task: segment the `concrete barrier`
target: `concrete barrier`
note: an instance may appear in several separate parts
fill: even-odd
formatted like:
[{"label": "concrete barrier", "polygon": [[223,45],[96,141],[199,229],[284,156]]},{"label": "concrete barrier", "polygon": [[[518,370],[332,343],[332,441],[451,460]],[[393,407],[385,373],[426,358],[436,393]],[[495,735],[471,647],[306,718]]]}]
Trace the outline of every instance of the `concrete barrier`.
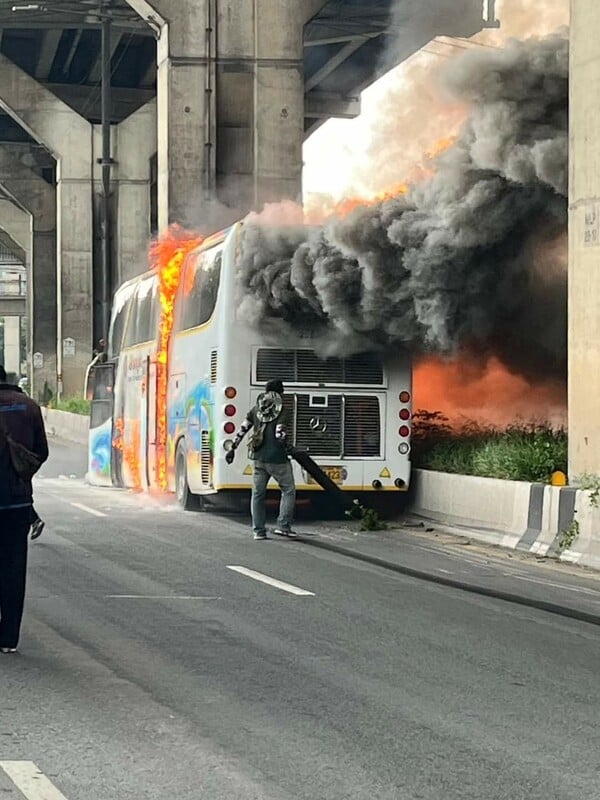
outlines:
[{"label": "concrete barrier", "polygon": [[46,430],[48,436],[62,438],[75,442],[88,445],[89,416],[76,414],[42,407],[42,414],[44,419]]},{"label": "concrete barrier", "polygon": [[[554,487],[545,485],[450,474],[421,470],[414,470],[410,512],[427,519],[468,529],[469,537],[504,547],[529,551],[544,556],[549,556],[600,569],[600,500],[589,492],[570,487]],[[569,548],[560,549],[565,530],[570,530],[576,535]]]},{"label": "concrete barrier", "polygon": [[600,510],[599,499],[596,493],[581,490],[576,492],[574,507],[574,519],[576,520],[578,532],[571,547],[561,555],[562,559],[594,568],[600,569]]}]

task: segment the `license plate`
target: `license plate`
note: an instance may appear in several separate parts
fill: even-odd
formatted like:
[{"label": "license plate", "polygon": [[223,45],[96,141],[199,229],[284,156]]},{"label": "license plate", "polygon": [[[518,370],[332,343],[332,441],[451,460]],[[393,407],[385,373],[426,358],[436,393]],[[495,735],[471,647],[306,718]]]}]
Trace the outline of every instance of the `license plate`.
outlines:
[{"label": "license plate", "polygon": [[[319,465],[321,470],[336,484],[343,484],[345,477],[345,472],[343,467],[337,466],[325,466]],[[317,483],[312,476],[308,475],[308,482],[311,484],[315,484]]]}]

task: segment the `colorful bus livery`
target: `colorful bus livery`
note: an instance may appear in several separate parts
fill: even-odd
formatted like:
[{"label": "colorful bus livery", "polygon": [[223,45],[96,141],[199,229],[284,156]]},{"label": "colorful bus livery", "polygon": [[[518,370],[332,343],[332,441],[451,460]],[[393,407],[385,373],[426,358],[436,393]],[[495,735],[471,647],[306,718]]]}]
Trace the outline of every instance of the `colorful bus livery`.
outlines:
[{"label": "colorful bus livery", "polygon": [[[240,241],[245,231],[239,223],[195,248],[183,262],[174,308],[167,363],[166,401],[166,484],[185,508],[196,507],[204,496],[226,491],[249,491],[253,478],[252,464],[241,449],[233,465],[226,465],[225,456],[236,430],[269,379],[281,378],[286,388],[285,413],[294,445],[305,449],[342,489],[354,492],[407,490],[410,479],[411,373],[410,355],[399,351],[392,360],[373,353],[323,359],[308,346],[290,347],[288,342],[263,341],[260,334],[246,325],[237,313],[236,279]],[[106,404],[95,415],[90,433],[90,479],[93,483],[148,488],[160,486],[157,468],[159,437],[156,357],[159,328],[158,278],[154,273],[148,273],[120,288],[115,299],[107,365],[102,365],[105,378],[95,379],[94,408],[103,384],[112,383],[112,408],[109,421]],[[294,462],[295,476],[299,491],[320,492],[320,487]],[[112,444],[109,471],[106,465],[107,428],[111,429]]]}]

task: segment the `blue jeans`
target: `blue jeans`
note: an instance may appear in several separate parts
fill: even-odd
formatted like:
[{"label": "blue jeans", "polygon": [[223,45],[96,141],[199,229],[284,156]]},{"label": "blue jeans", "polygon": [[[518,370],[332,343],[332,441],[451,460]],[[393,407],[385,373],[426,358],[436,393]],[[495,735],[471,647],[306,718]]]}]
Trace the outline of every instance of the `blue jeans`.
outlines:
[{"label": "blue jeans", "polygon": [[277,523],[278,527],[284,530],[291,530],[294,515],[296,490],[291,464],[289,460],[284,463],[269,463],[255,460],[254,467],[254,475],[251,506],[253,529],[255,533],[262,533],[266,531],[266,507],[267,485],[271,476],[277,482],[281,491],[281,497],[279,513]]}]

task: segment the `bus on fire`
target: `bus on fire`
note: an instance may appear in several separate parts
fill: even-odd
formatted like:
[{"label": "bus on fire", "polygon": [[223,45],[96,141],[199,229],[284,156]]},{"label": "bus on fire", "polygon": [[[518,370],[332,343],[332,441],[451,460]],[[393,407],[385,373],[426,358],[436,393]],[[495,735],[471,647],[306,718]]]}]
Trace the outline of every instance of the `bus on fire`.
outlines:
[{"label": "bus on fire", "polygon": [[[165,310],[172,318],[167,342],[160,321],[165,315],[159,294],[159,278],[156,272],[146,273],[122,285],[115,294],[106,361],[90,370],[92,409],[90,426],[88,475],[91,484],[174,491],[180,504],[187,509],[198,507],[205,497],[226,491],[249,492],[252,485],[252,461],[239,456],[231,467],[224,461],[235,431],[269,379],[282,379],[293,443],[307,452],[342,489],[357,495],[370,491],[407,491],[410,478],[411,368],[409,354],[397,353],[391,360],[374,353],[323,359],[310,347],[268,343],[236,315],[236,282],[243,226],[242,222],[201,242],[184,260],[172,309]],[[293,461],[297,490],[311,494],[323,490]]]}]

